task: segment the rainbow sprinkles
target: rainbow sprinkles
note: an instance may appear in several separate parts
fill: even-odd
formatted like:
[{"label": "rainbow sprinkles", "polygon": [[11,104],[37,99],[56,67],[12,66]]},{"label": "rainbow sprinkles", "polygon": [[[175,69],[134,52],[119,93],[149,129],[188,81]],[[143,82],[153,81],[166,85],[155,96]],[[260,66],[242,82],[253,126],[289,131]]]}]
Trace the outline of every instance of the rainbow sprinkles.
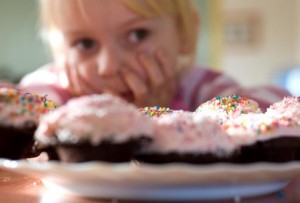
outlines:
[{"label": "rainbow sprinkles", "polygon": [[57,106],[55,103],[47,99],[47,95],[43,96],[39,96],[35,94],[24,92],[18,89],[14,88],[0,88],[0,124],[6,126],[10,126],[21,127],[25,125],[36,125],[39,121],[40,116],[50,111],[55,109]]}]

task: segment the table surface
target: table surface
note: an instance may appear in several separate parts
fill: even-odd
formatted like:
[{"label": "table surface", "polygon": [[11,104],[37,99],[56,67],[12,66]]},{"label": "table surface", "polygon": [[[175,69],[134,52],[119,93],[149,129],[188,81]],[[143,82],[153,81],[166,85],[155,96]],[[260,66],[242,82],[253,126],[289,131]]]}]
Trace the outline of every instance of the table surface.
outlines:
[{"label": "table surface", "polygon": [[[8,170],[0,169],[0,202],[21,203],[88,203],[96,203],[94,202],[103,203],[114,203],[121,202],[119,203],[141,202],[141,201],[137,201],[107,200],[93,199],[77,197],[64,194],[58,194],[51,191],[44,187],[42,183],[39,179],[34,178],[16,173]],[[269,202],[273,203],[300,202],[300,178],[297,180],[291,181],[289,185],[283,191],[268,195],[254,198],[237,200],[211,201],[208,202],[228,203],[232,202],[247,203],[264,203]],[[195,201],[194,202],[200,203],[203,201]],[[148,201],[142,201],[147,203],[151,203]],[[174,202],[179,203],[178,200]],[[171,203],[170,201],[167,203]],[[182,203],[183,201],[179,202]],[[187,203],[186,201],[183,202]]]}]

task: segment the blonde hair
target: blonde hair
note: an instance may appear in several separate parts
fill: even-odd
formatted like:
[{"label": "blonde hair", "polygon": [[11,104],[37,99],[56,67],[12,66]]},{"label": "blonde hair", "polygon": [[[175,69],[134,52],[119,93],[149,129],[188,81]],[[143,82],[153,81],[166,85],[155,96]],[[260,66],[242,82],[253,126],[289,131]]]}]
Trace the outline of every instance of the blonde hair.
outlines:
[{"label": "blonde hair", "polygon": [[[193,58],[196,53],[198,37],[198,11],[193,0],[122,0],[125,5],[134,12],[146,18],[151,18],[164,15],[168,15],[173,16],[177,24],[177,28],[182,41],[184,42],[185,46],[186,53]],[[40,4],[40,12],[42,29],[47,33],[53,29],[57,28],[57,25],[60,21],[60,16],[62,12],[62,8],[64,13],[72,12],[75,8],[79,15],[85,17],[86,13],[85,13],[82,5],[84,1],[80,0],[72,0],[72,6],[64,0],[39,0]]]},{"label": "blonde hair", "polygon": [[196,51],[197,47],[198,31],[198,24],[197,20],[198,16],[198,11],[196,8],[194,1],[190,0],[143,0],[145,1],[137,0],[123,0],[124,3],[133,11],[147,18],[158,17],[156,16],[167,15],[173,16],[177,24],[177,28],[180,36],[185,43],[187,47],[186,48],[190,53],[194,55]]}]

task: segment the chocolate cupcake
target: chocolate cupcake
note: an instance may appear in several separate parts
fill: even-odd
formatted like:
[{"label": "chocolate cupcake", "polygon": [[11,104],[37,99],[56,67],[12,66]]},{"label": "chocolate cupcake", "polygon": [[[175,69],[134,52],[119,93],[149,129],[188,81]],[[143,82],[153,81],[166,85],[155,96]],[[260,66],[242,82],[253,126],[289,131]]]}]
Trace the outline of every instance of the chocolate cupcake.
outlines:
[{"label": "chocolate cupcake", "polygon": [[0,140],[0,157],[4,158],[15,159],[27,158],[35,156],[39,153],[33,149],[33,145],[34,141],[33,136],[39,122],[40,117],[50,111],[54,110],[56,106],[51,100],[47,100],[46,96],[40,96],[20,91],[21,90],[10,88],[0,88],[0,133],[1,131]]},{"label": "chocolate cupcake", "polygon": [[95,161],[118,162],[127,162],[131,160],[135,152],[152,139],[153,127],[151,120],[141,114],[135,106],[117,97],[104,94],[102,95],[94,95],[71,99],[66,105],[64,105],[54,112],[47,114],[42,120],[35,134],[38,148],[50,152],[53,156],[53,152],[56,152],[57,157],[49,156],[53,159],[58,159],[63,162],[78,162]]},{"label": "chocolate cupcake", "polygon": [[254,113],[261,113],[261,111],[257,102],[251,99],[244,97],[243,97],[236,95],[231,95],[229,96],[221,96],[215,97],[208,101],[202,104],[197,108],[195,112],[197,113],[201,113],[205,112],[208,113],[217,118],[220,124],[230,119],[232,119],[238,117],[243,114]]},{"label": "chocolate cupcake", "polygon": [[[267,107],[266,115],[273,118],[277,120],[285,121],[285,125],[288,125],[288,123],[292,123],[289,125],[293,125],[290,128],[292,129],[300,125],[300,97],[290,96],[286,97],[285,97],[281,100],[273,104],[268,108]],[[300,161],[300,146],[297,150],[296,159]],[[292,143],[291,145],[298,143],[298,139],[293,136],[293,139],[297,139],[296,142]],[[286,134],[290,134],[290,133],[291,132],[286,132]],[[300,132],[298,132],[298,137],[300,134]],[[294,135],[294,133],[293,133],[290,135]]]},{"label": "chocolate cupcake", "polygon": [[232,120],[229,120],[222,125],[223,129],[234,139],[235,143],[241,147],[240,160],[241,163],[266,162],[286,162],[296,160],[297,150],[300,145],[300,126],[298,122],[292,118],[283,117],[277,118],[272,117],[266,114],[246,114]]},{"label": "chocolate cupcake", "polygon": [[233,163],[238,161],[238,148],[236,148],[235,144],[231,139],[221,128],[216,119],[206,114],[197,114],[189,112],[176,112],[178,113],[166,114],[154,120],[155,126],[155,130],[153,140],[151,144],[142,149],[136,158],[139,162],[160,164],[165,163],[173,163],[175,162],[197,164],[204,164],[220,162],[231,162]]}]

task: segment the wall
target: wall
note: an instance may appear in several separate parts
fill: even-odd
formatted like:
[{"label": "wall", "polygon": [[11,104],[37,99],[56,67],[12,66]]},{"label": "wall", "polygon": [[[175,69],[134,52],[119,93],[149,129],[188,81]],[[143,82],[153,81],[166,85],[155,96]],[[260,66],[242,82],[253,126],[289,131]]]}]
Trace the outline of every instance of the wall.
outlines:
[{"label": "wall", "polygon": [[0,79],[5,76],[8,79],[16,80],[24,74],[37,68],[49,60],[43,47],[38,35],[38,25],[36,11],[36,5],[34,0],[0,0]]},{"label": "wall", "polygon": [[222,11],[224,15],[232,14],[237,16],[244,12],[255,11],[260,16],[261,22],[261,34],[259,43],[257,45],[250,47],[231,48],[229,44],[224,44],[221,56],[221,66],[228,74],[232,76],[245,86],[252,86],[270,83],[274,75],[282,69],[287,68],[299,63],[300,49],[299,37],[298,36],[300,25],[300,15],[297,11],[299,7],[299,1],[295,0],[253,0],[249,1],[227,0],[223,0]]},{"label": "wall", "polygon": [[294,34],[296,39],[295,40],[295,45],[293,46],[297,47],[295,49],[295,57],[294,55],[296,62],[297,65],[300,64],[300,11],[299,13],[300,9],[300,1],[295,0],[295,5],[294,9],[295,17],[295,34]]},{"label": "wall", "polygon": [[196,63],[200,64],[207,67],[215,69],[219,69],[220,65],[220,41],[221,17],[220,13],[221,5],[221,0],[196,0],[199,6],[200,20],[199,37],[198,46],[198,50]]}]

